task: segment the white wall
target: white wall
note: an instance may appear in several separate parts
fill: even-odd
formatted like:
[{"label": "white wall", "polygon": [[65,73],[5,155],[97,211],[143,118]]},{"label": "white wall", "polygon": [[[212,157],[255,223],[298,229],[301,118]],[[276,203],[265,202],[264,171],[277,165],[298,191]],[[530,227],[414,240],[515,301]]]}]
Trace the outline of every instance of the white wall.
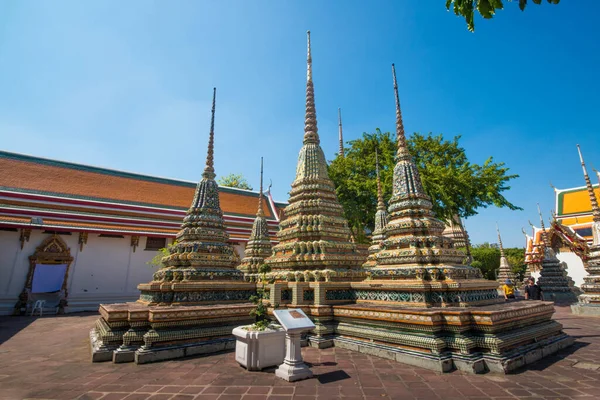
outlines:
[{"label": "white wall", "polygon": [[580,286],[584,283],[583,278],[587,276],[588,274],[584,267],[582,260],[575,253],[571,252],[561,252],[557,253],[557,257],[561,262],[565,262],[568,275],[572,278],[576,286]]},{"label": "white wall", "polygon": [[[66,312],[74,312],[88,310],[98,310],[98,304],[131,301],[139,299],[138,284],[149,282],[157,268],[146,263],[156,255],[157,251],[146,251],[146,237],[141,237],[135,252],[131,246],[131,237],[117,238],[102,237],[98,234],[89,234],[87,243],[79,251],[78,232],[71,235],[60,235],[70,249],[74,259],[70,267],[67,286],[69,293],[69,306]],[[25,242],[23,250],[20,249],[19,232],[0,231],[0,315],[10,314],[24,286],[29,266],[28,258],[49,234],[42,234],[40,230],[33,230],[29,242]],[[236,244],[235,249],[242,259],[245,244]]]}]

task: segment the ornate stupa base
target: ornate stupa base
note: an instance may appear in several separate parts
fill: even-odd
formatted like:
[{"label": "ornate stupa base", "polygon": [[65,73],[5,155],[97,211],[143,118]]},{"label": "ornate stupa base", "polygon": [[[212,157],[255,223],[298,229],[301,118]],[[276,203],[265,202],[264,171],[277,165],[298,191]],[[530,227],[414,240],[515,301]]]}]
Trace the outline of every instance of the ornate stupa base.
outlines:
[{"label": "ornate stupa base", "polygon": [[573,339],[562,332],[562,325],[551,319],[554,309],[552,302],[530,301],[505,302],[498,298],[494,282],[484,281],[489,286],[480,286],[479,292],[472,281],[436,282],[408,279],[395,281],[371,280],[356,282],[276,282],[269,285],[270,304],[281,308],[300,308],[311,317],[317,327],[308,334],[308,345],[318,348],[339,347],[443,372],[455,369],[473,373],[489,371],[505,373],[538,360],[573,343]]},{"label": "ornate stupa base", "polygon": [[219,280],[211,281],[207,281],[152,282],[138,285],[141,294],[138,303],[153,306],[176,306],[199,305],[220,304],[248,302],[250,297],[256,293],[256,284],[250,282],[240,281],[227,281]]},{"label": "ornate stupa base", "polygon": [[584,278],[585,283],[582,286],[584,293],[578,296],[578,303],[571,305],[571,309],[574,314],[588,316],[600,316],[600,276],[589,276]]},{"label": "ornate stupa base", "polygon": [[[237,326],[254,323],[254,319],[249,314],[254,307],[253,303],[241,303],[227,304],[227,300],[217,304],[210,305],[162,306],[150,306],[141,302],[104,305],[100,305],[101,318],[97,320],[96,325],[90,334],[92,361],[134,362],[140,364],[184,357],[194,355],[212,353],[235,348],[235,339],[232,335],[232,330]],[[226,293],[226,291],[213,290],[214,293]]]},{"label": "ornate stupa base", "polygon": [[[104,361],[145,363],[224,350],[234,347],[235,340],[230,332],[239,325],[252,323],[253,319],[249,314],[254,305],[249,302],[249,298],[256,293],[256,284],[239,280],[243,276],[238,270],[221,271],[219,277],[233,278],[229,280],[170,281],[164,280],[137,285],[141,293],[138,302],[104,305],[100,306],[100,316],[90,334],[93,361]],[[168,279],[179,276],[192,277],[176,269],[161,269],[155,274],[155,278]],[[201,271],[209,275],[212,271]]]},{"label": "ornate stupa base", "polygon": [[554,309],[552,303],[535,301],[477,307],[433,309],[409,308],[389,305],[359,304],[333,306],[334,325],[332,339],[334,346],[344,348],[442,372],[448,372],[455,369],[470,373],[496,372],[506,373],[539,360],[572,344],[575,340],[562,332],[562,325],[551,319]]},{"label": "ornate stupa base", "polygon": [[590,303],[582,302],[581,295],[578,303],[571,305],[571,310],[573,314],[584,316],[589,316],[600,317],[600,302],[596,303]]}]

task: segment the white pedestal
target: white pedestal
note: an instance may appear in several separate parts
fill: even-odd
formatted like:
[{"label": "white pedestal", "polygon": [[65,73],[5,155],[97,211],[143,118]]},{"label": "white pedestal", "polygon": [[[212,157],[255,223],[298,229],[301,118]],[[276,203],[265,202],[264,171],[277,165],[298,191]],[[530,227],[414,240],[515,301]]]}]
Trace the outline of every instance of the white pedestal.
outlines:
[{"label": "white pedestal", "polygon": [[286,355],[284,361],[276,371],[276,376],[290,382],[310,378],[314,375],[307,365],[303,362],[301,352],[301,332],[294,332],[286,331]]},{"label": "white pedestal", "polygon": [[236,350],[235,357],[237,362],[251,371],[257,371],[268,367],[280,365],[283,362],[285,353],[285,331],[282,329],[262,331],[250,331],[243,329],[245,327],[237,327],[231,332],[236,338]]}]

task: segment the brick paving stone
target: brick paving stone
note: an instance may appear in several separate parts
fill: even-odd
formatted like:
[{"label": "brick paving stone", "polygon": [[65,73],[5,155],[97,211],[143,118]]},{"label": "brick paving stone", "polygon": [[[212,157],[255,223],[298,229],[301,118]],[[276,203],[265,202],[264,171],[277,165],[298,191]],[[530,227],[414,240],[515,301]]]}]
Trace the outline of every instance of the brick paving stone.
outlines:
[{"label": "brick paving stone", "polygon": [[115,400],[167,399],[172,400],[249,400],[268,399],[272,400],[385,399],[415,400],[419,399],[470,400],[596,399],[600,389],[600,337],[600,318],[587,318],[571,315],[567,308],[557,307],[555,317],[576,340],[574,346],[531,366],[519,370],[510,375],[496,374],[469,375],[458,371],[444,374],[336,348],[322,350],[303,348],[303,357],[311,365],[315,378],[292,383],[274,377],[274,367],[261,372],[249,372],[237,365],[233,352],[146,365],[99,363],[90,363],[87,334],[97,316],[91,313],[38,317],[0,317],[0,400],[44,399]]}]

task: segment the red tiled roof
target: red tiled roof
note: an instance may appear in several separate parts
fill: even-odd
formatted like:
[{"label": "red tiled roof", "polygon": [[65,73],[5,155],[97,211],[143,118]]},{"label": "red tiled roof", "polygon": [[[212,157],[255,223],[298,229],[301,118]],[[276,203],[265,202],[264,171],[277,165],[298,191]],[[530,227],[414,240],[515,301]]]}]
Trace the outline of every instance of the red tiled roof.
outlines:
[{"label": "red tiled roof", "polygon": [[[62,228],[67,229],[132,234],[172,236],[177,232],[185,211],[191,203],[196,183],[154,177],[4,152],[0,152],[0,225],[15,226],[29,225],[32,217],[40,217],[43,221],[42,229]],[[258,206],[258,193],[237,189],[220,187],[219,196],[227,227],[232,239],[247,239]],[[262,207],[272,229],[271,237],[277,228],[276,216],[282,203],[271,204],[266,198]]]},{"label": "red tiled roof", "polygon": [[[57,165],[50,165],[11,158],[0,158],[0,186],[31,191],[42,191],[60,194],[125,202],[180,208],[188,208],[192,201],[195,188],[188,183],[175,181],[161,180],[144,180],[141,176],[137,178],[107,173],[108,171],[101,173],[90,170],[70,168]],[[257,194],[251,192],[220,190],[220,198],[221,208],[227,213],[255,216],[257,209]],[[267,218],[273,218],[272,212],[264,202],[263,210]]]}]

